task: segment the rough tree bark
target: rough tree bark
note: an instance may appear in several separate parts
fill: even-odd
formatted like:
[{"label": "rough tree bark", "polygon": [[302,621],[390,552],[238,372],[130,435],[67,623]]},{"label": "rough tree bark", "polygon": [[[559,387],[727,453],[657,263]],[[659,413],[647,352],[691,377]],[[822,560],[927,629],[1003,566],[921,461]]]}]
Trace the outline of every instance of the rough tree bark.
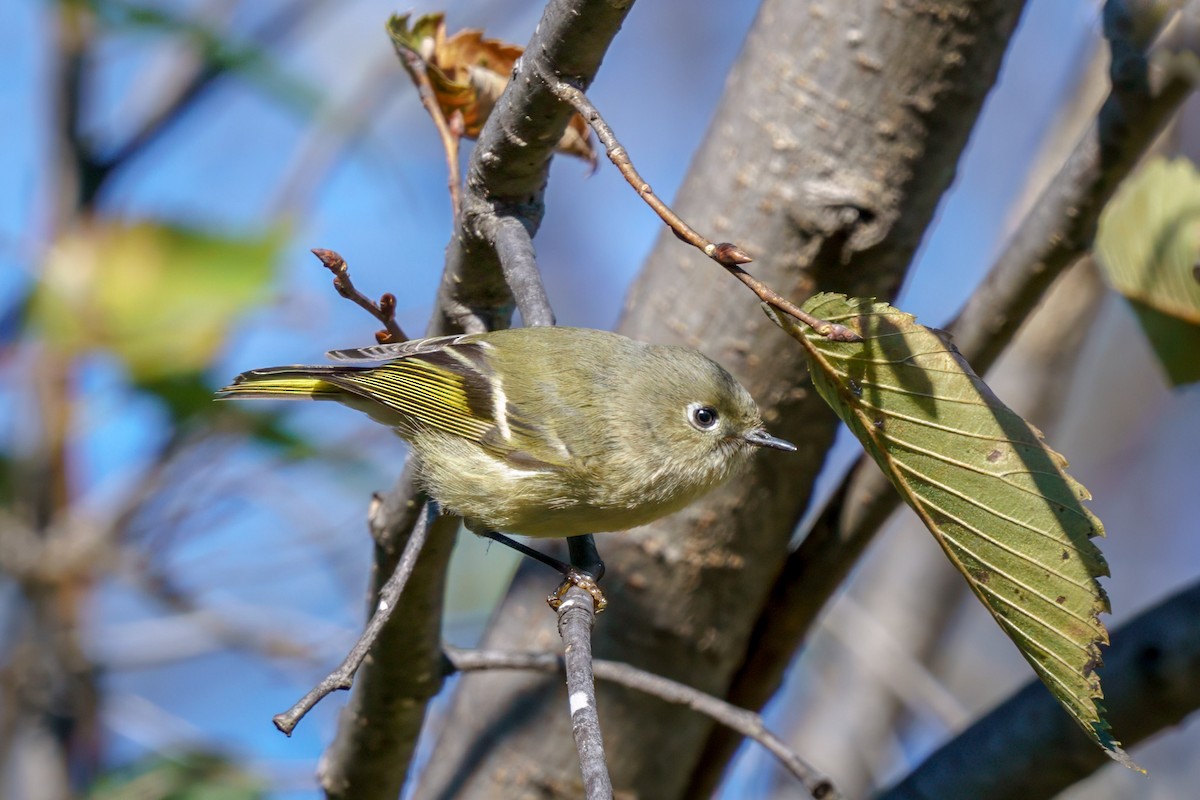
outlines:
[{"label": "rough tree bark", "polygon": [[[894,293],[945,189],[1015,26],[1020,2],[874,2],[852,9],[838,5],[811,8],[770,0],[763,6],[675,208],[710,239],[732,239],[757,259],[751,270],[791,298],[802,299],[820,287],[887,298]],[[595,655],[626,661],[721,696],[744,655],[750,626],[759,614],[835,430],[834,417],[808,386],[800,352],[763,317],[751,295],[699,255],[664,235],[629,298],[621,331],[634,337],[695,345],[727,365],[756,396],[773,431],[799,444],[799,455],[759,457],[747,476],[672,518],[620,537],[600,537],[611,609],[597,622]],[[562,693],[554,681],[531,675],[470,675],[460,685],[432,763],[418,790],[419,797],[578,796],[579,780]],[[601,684],[600,709],[616,790],[645,798],[704,794],[690,782],[711,724],[687,712]],[[553,647],[553,618],[538,598],[548,589],[546,574],[523,570],[489,630],[485,645],[494,648]]]}]

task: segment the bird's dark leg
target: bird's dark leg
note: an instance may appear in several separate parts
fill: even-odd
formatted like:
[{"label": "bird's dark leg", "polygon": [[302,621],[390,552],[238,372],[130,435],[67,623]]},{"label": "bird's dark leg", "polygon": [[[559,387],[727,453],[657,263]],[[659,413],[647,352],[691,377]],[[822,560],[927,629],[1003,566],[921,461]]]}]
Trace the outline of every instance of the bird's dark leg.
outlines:
[{"label": "bird's dark leg", "polygon": [[597,582],[604,574],[605,566],[599,555],[591,533],[567,538],[571,571],[565,574],[565,581],[546,599],[553,609],[559,608],[568,589],[573,586],[577,586],[592,595],[595,607],[595,613],[600,613],[607,605],[607,601]]},{"label": "bird's dark leg", "polygon": [[551,568],[565,576],[569,575],[572,570],[572,566],[560,560],[550,556],[496,531],[487,530],[479,533],[482,537],[495,541]]},{"label": "bird's dark leg", "polygon": [[598,581],[604,576],[605,566],[599,555],[592,534],[571,537],[567,539],[571,567],[578,571],[586,574]]},{"label": "bird's dark leg", "polygon": [[589,534],[567,538],[570,563],[565,563],[496,531],[486,530],[478,532],[481,536],[497,542],[554,569],[564,576],[564,581],[547,599],[552,608],[558,609],[567,590],[572,586],[578,586],[593,596],[596,613],[600,613],[608,603],[598,585],[598,579],[604,575],[605,567],[595,546],[593,536]]}]

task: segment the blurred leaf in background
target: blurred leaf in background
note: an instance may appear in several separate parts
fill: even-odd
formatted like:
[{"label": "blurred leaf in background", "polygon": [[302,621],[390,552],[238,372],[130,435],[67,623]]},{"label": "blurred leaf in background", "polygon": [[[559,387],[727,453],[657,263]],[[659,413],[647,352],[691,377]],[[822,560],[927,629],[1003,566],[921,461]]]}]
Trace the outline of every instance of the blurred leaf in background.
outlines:
[{"label": "blurred leaf in background", "polygon": [[87,795],[88,800],[257,800],[265,795],[260,779],[245,771],[223,756],[205,752],[187,752],[171,756],[150,756],[128,767],[102,776]]},{"label": "blurred leaf in background", "polygon": [[1200,381],[1200,184],[1200,177],[1190,160],[1153,158],[1117,192],[1100,219],[1095,249],[1105,277],[1114,288],[1128,299],[1170,380],[1177,386]]},{"label": "blurred leaf in background", "polygon": [[66,233],[50,251],[28,309],[30,327],[67,359],[102,350],[112,353],[123,363],[132,382],[164,399],[176,419],[183,419],[211,406],[211,392],[202,376],[226,341],[227,334],[237,317],[265,300],[275,274],[275,264],[287,233],[281,228],[246,237],[232,237],[165,223],[90,219]]}]

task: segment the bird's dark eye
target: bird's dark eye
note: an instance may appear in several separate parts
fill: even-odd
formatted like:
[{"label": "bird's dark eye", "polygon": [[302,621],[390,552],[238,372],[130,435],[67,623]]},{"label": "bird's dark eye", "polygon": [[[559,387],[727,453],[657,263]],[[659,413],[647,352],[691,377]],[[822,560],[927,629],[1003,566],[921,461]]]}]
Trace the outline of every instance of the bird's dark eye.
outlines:
[{"label": "bird's dark eye", "polygon": [[711,430],[717,425],[719,417],[718,412],[710,406],[692,406],[689,410],[689,416],[690,420],[694,426],[701,430]]}]

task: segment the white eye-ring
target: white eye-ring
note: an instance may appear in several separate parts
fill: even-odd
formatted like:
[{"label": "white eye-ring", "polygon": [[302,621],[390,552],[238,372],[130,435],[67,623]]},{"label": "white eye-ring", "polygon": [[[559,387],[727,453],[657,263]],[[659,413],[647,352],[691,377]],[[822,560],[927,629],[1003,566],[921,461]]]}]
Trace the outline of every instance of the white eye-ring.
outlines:
[{"label": "white eye-ring", "polygon": [[710,406],[702,405],[698,403],[688,405],[687,414],[690,423],[699,430],[704,431],[710,431],[717,427],[719,423],[719,415],[717,411]]}]

